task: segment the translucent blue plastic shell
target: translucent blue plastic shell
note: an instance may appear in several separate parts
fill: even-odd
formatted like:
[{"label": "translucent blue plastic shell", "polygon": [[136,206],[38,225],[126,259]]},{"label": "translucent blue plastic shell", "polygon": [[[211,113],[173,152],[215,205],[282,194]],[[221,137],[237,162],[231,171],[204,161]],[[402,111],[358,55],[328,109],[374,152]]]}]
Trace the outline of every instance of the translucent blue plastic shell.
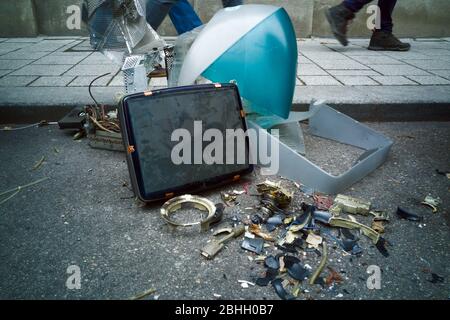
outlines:
[{"label": "translucent blue plastic shell", "polygon": [[214,82],[227,82],[235,80],[239,88],[240,94],[246,101],[247,112],[254,112],[264,115],[276,115],[286,119],[289,115],[296,83],[297,65],[297,45],[295,32],[291,21],[285,10],[281,8],[264,20],[252,30],[246,34],[202,73],[204,77]]}]

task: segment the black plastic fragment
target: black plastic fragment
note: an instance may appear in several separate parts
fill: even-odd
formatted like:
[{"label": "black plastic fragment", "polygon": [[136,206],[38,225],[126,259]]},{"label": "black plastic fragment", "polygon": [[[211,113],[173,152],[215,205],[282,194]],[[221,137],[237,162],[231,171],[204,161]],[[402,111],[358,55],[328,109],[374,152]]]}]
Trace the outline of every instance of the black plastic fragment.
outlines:
[{"label": "black plastic fragment", "polygon": [[268,232],[272,232],[276,229],[276,225],[268,223],[267,224],[266,222],[265,227]]},{"label": "black plastic fragment", "polygon": [[273,269],[278,270],[280,266],[279,261],[276,257],[272,256],[268,256],[265,260],[265,266],[270,269]]},{"label": "black plastic fragment", "polygon": [[254,224],[261,224],[263,222],[263,218],[259,215],[257,214],[255,214],[251,216],[251,222]]},{"label": "black plastic fragment", "polygon": [[381,254],[385,257],[388,257],[389,255],[388,250],[387,252],[386,245],[388,244],[387,240],[382,237],[381,236],[376,244],[376,247]]},{"label": "black plastic fragment", "polygon": [[79,129],[79,130],[83,129],[84,125],[86,121],[86,117],[84,107],[75,107],[67,114],[60,120],[58,122],[59,128],[62,129]]},{"label": "black plastic fragment", "polygon": [[405,219],[411,221],[419,222],[423,220],[423,217],[419,216],[404,209],[400,207],[398,207],[397,212],[396,211],[398,217],[402,219]]},{"label": "black plastic fragment", "polygon": [[296,257],[295,256],[287,255],[285,256],[284,257],[284,263],[286,268],[290,268],[293,264],[300,264],[301,261]]},{"label": "black plastic fragment", "polygon": [[216,211],[210,221],[210,225],[212,225],[216,224],[222,220],[223,218],[224,213],[225,209],[225,205],[221,203],[219,203],[215,205],[216,209]]},{"label": "black plastic fragment", "polygon": [[306,212],[301,215],[297,217],[293,224],[293,225],[297,225],[301,226],[301,229],[303,229],[310,226],[312,218],[312,212],[308,209]]},{"label": "black plastic fragment", "polygon": [[349,230],[345,228],[340,228],[339,231],[341,237],[340,244],[344,251],[349,252],[354,255],[356,255],[362,253],[362,248],[358,245],[359,235],[354,234]]},{"label": "black plastic fragment", "polygon": [[432,276],[431,280],[427,280],[427,281],[432,283],[434,284],[439,283],[443,283],[445,279],[444,278],[444,277],[437,275],[439,274],[433,273],[430,275]]},{"label": "black plastic fragment", "polygon": [[282,284],[282,280],[279,278],[276,279],[272,281],[272,286],[274,287],[275,291],[279,297],[283,300],[294,300],[295,298],[294,296],[287,292],[284,288]]},{"label": "black plastic fragment", "polygon": [[266,271],[265,277],[256,279],[255,283],[259,286],[266,286],[274,280],[278,274],[278,270],[269,268]]},{"label": "black plastic fragment", "polygon": [[297,280],[302,281],[307,277],[309,273],[307,269],[303,267],[298,263],[294,263],[287,268],[288,274],[293,278]]},{"label": "black plastic fragment", "polygon": [[264,244],[264,240],[260,238],[256,238],[252,239],[252,238],[245,237],[241,245],[242,248],[249,251],[253,252],[257,254],[261,254],[263,249]]}]

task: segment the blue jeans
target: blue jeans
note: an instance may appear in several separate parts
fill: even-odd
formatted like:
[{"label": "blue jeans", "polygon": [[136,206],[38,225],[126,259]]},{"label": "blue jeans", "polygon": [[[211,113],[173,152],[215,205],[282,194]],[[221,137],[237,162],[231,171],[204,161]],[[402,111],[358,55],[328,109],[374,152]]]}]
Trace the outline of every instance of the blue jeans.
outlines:
[{"label": "blue jeans", "polygon": [[[397,0],[378,0],[378,6],[380,7],[381,15],[381,30],[385,32],[392,33],[393,27],[392,14],[396,4]],[[373,1],[371,0],[344,0],[344,4],[347,8],[355,13],[362,9],[362,7]]]},{"label": "blue jeans", "polygon": [[[169,14],[178,33],[181,33],[189,31],[202,24],[201,21],[187,0],[147,0],[146,8],[147,12],[147,21],[156,31],[163,21],[165,17]],[[241,0],[222,0],[223,6],[228,7],[242,5],[243,1]],[[173,13],[172,10],[176,10]]]},{"label": "blue jeans", "polygon": [[202,22],[192,7],[190,3],[186,0],[181,0],[171,8],[169,12],[169,16],[178,34],[182,34],[186,32],[190,31],[202,25]]}]

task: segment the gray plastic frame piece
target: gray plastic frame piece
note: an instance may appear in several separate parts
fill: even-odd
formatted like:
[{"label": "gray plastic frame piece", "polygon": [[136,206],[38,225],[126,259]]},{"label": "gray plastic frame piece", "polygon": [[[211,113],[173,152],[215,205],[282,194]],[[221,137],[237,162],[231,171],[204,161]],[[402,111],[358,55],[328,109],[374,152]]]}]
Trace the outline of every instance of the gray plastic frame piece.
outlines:
[{"label": "gray plastic frame piece", "polygon": [[[309,112],[297,113],[300,119],[303,113],[309,120],[309,132],[313,135],[361,148],[367,150],[350,169],[338,176],[331,175],[292,149],[262,128],[252,120],[248,120],[248,127],[258,130],[257,139],[265,139],[269,150],[273,142],[279,145],[279,175],[327,194],[336,194],[340,193],[375,170],[386,161],[393,142],[383,135],[347,116],[322,103],[316,104],[312,103]],[[258,159],[258,165],[263,166]]]}]

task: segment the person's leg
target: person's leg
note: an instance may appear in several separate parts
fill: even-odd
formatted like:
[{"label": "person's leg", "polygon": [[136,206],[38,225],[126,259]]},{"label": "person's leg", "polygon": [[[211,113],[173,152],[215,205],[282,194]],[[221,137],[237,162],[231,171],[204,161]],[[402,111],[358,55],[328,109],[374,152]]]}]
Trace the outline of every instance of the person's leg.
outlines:
[{"label": "person's leg", "polygon": [[197,27],[202,25],[202,22],[192,7],[190,3],[186,0],[181,0],[173,6],[169,12],[169,16],[172,22],[178,33],[178,34],[182,34],[189,31],[193,30]]},{"label": "person's leg", "polygon": [[179,0],[147,0],[146,7],[146,19],[150,26],[155,30],[157,30],[171,9]]},{"label": "person's leg", "polygon": [[355,13],[359,11],[367,4],[374,0],[344,0],[343,5],[353,12]]},{"label": "person's leg", "polygon": [[410,48],[410,44],[402,42],[392,34],[393,28],[392,14],[396,4],[397,0],[379,0],[378,5],[380,9],[381,13],[381,28],[374,30],[368,49],[371,50],[376,50],[401,51],[408,51]]},{"label": "person's leg", "polygon": [[381,13],[381,30],[385,32],[392,33],[393,29],[393,27],[392,14],[396,4],[397,0],[379,0],[378,5],[380,9]]},{"label": "person's leg", "polygon": [[238,6],[243,4],[243,1],[241,0],[222,0],[222,3],[224,8]]},{"label": "person's leg", "polygon": [[348,46],[347,33],[347,27],[350,21],[355,17],[355,13],[359,11],[363,6],[372,1],[373,0],[344,0],[342,3],[336,6],[332,7],[325,11],[326,17],[330,25],[332,31],[337,40],[344,46]]}]

